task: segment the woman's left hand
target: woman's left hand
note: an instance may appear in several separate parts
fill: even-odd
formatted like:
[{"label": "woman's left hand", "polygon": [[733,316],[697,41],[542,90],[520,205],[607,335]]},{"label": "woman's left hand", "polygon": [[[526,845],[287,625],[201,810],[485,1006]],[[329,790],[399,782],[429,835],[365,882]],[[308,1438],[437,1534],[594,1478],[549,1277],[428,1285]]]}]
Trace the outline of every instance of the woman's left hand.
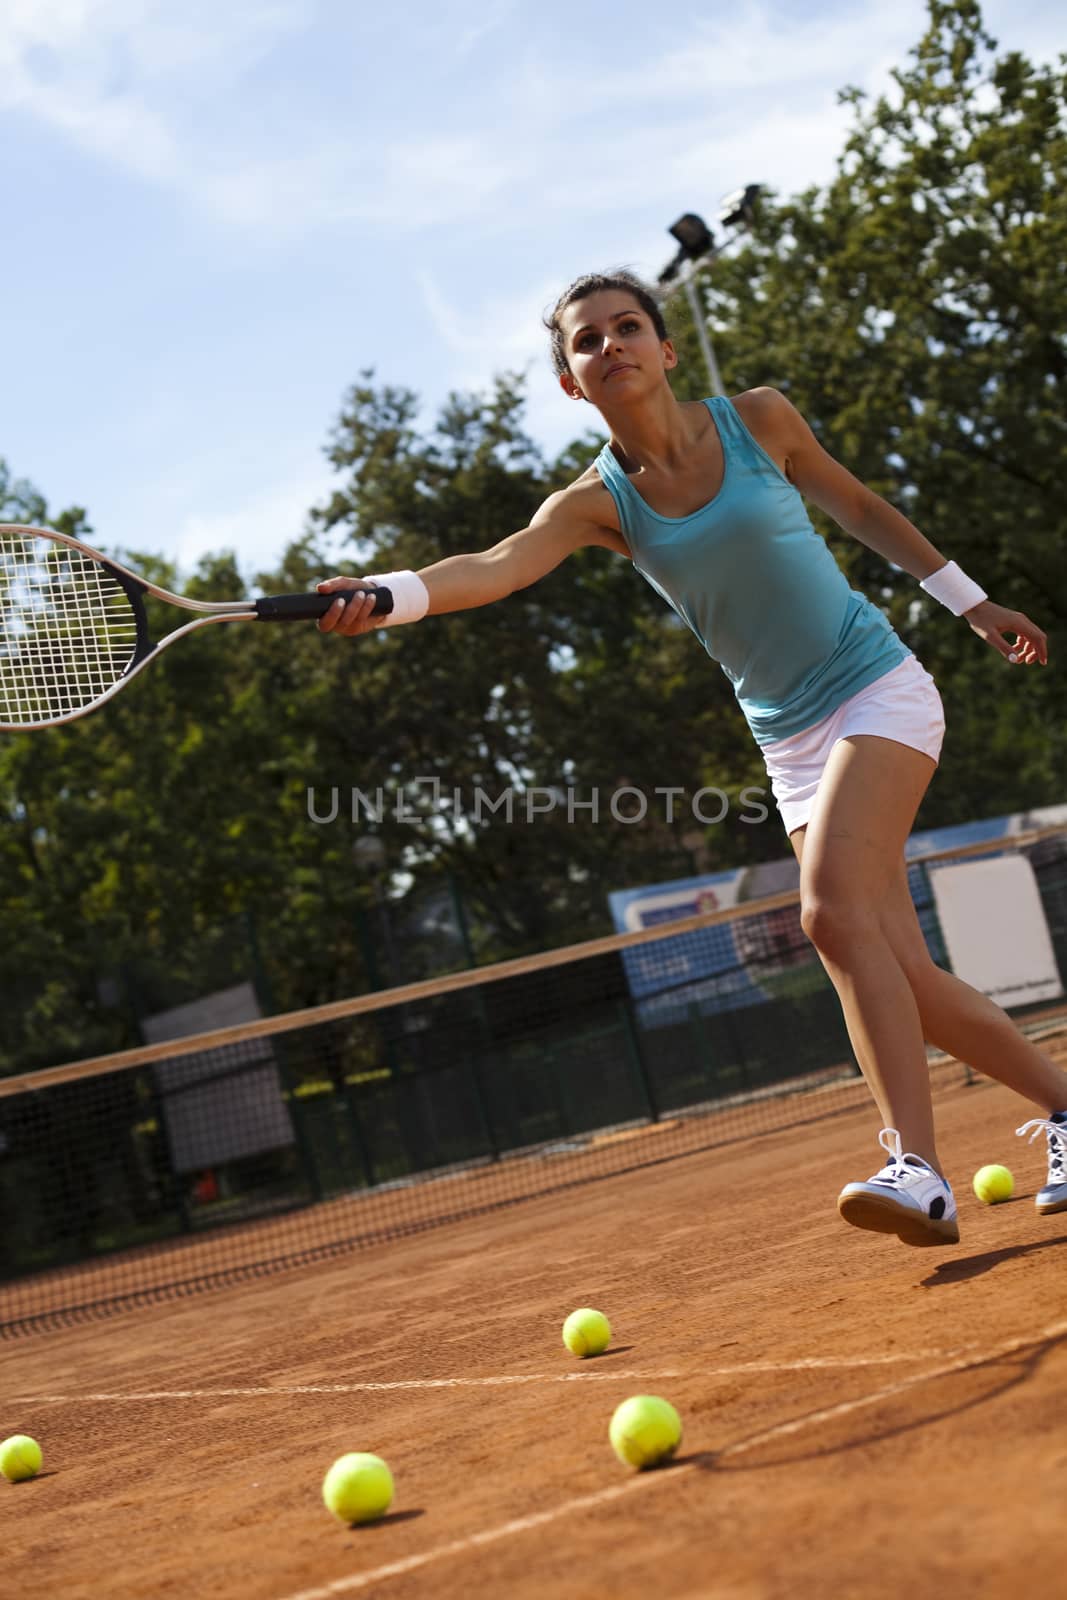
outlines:
[{"label": "woman's left hand", "polygon": [[[993,648],[1012,664],[1047,664],[1047,636],[1024,614],[1009,610],[987,599],[972,608],[964,614],[971,628]],[[1009,642],[1004,633],[1015,635],[1015,642]]]}]

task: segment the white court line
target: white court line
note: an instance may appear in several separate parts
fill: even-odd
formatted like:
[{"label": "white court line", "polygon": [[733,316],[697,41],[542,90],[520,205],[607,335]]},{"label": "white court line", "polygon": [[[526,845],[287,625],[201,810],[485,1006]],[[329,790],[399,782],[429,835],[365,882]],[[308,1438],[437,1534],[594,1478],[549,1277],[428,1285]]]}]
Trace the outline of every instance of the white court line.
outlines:
[{"label": "white court line", "polygon": [[647,1373],[628,1371],[604,1372],[578,1372],[559,1374],[495,1375],[478,1378],[421,1379],[343,1384],[245,1387],[58,1395],[37,1395],[14,1397],[12,1404],[30,1404],[100,1402],[126,1402],[243,1397],[282,1397],[320,1395],[339,1395],[406,1390],[423,1390],[462,1387],[495,1386],[545,1382],[567,1382],[610,1379],[677,1378],[683,1375],[678,1370]]},{"label": "white court line", "polygon": [[895,1396],[935,1378],[946,1376],[1001,1359],[1006,1356],[1067,1334],[1067,1320],[1049,1326],[1036,1336],[1012,1339],[987,1352],[973,1356],[963,1356],[940,1367],[901,1380],[858,1400],[848,1401],[808,1414],[793,1422],[778,1424],[762,1433],[714,1453],[717,1460],[727,1459],[754,1449],[772,1439],[784,1437],[820,1423]]},{"label": "white court line", "polygon": [[[636,1474],[630,1480],[592,1495],[569,1501],[555,1509],[512,1521],[422,1553],[316,1587],[288,1595],[283,1600],[330,1600],[333,1596],[352,1593],[389,1578],[402,1575],[438,1561],[550,1523],[573,1512],[595,1508],[659,1482],[675,1484],[682,1475],[695,1471],[701,1462],[682,1463],[666,1473]],[[898,1382],[853,1401],[844,1402],[773,1427],[723,1450],[706,1452],[716,1462],[744,1454],[776,1438],[782,1438],[896,1396],[929,1381],[989,1362],[1067,1333],[1067,1321],[1051,1325],[1036,1336],[1011,1340],[983,1354],[960,1358]]]},{"label": "white court line", "polygon": [[[682,1378],[691,1374],[683,1370],[638,1371],[614,1369],[600,1371],[584,1368],[573,1372],[544,1374],[512,1374],[340,1384],[287,1386],[283,1385],[200,1389],[13,1396],[10,1405],[89,1403],[127,1403],[167,1400],[346,1394],[587,1381],[638,1381]],[[814,1357],[788,1362],[753,1362],[703,1370],[703,1377],[733,1376],[754,1373],[784,1373],[814,1369],[843,1369],[905,1363],[925,1359],[958,1355],[960,1350],[928,1350],[851,1358]]]},{"label": "white court line", "polygon": [[[422,1554],[404,1558],[364,1573],[336,1580],[323,1586],[288,1596],[285,1600],[327,1600],[334,1595],[352,1592],[391,1577],[408,1573],[448,1556],[461,1553],[552,1522],[562,1515],[575,1511],[594,1508],[628,1494],[642,1485],[641,1477],[635,1474],[631,1479],[594,1494],[568,1502],[564,1506],[515,1520],[436,1548]],[[671,1472],[669,1476],[673,1482],[680,1473],[692,1469],[684,1466]]]}]

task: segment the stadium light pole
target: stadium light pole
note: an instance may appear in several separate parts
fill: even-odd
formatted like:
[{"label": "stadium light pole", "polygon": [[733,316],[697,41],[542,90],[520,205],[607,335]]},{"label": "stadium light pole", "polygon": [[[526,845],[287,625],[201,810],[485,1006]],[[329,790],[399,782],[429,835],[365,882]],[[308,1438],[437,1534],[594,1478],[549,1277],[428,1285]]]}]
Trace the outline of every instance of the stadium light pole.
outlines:
[{"label": "stadium light pole", "polygon": [[751,230],[761,186],[750,184],[725,196],[721,203],[718,218],[719,226],[734,230],[720,245],[716,244],[711,230],[702,217],[694,213],[685,213],[667,230],[678,243],[678,251],[658,276],[657,299],[662,306],[680,289],[685,291],[713,393],[720,396],[725,392],[707,326],[707,320],[695,289],[695,279],[701,267],[717,259],[727,245],[740,234]]}]

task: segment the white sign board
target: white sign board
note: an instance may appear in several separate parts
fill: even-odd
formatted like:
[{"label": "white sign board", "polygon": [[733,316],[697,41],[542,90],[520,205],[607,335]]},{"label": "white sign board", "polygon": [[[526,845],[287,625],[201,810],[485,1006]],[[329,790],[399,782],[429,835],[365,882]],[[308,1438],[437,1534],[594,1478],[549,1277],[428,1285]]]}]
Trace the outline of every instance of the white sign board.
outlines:
[{"label": "white sign board", "polygon": [[1013,854],[929,869],[936,908],[953,973],[1006,1008],[1060,997],[1064,991],[1033,869],[1027,858]]},{"label": "white sign board", "polygon": [[[156,1063],[154,1070],[173,1163],[177,1172],[193,1172],[294,1144],[295,1137],[270,1039],[253,1039]],[[260,1012],[252,984],[245,983],[141,1020],[145,1041],[154,1042],[184,1037],[258,1019]]]}]

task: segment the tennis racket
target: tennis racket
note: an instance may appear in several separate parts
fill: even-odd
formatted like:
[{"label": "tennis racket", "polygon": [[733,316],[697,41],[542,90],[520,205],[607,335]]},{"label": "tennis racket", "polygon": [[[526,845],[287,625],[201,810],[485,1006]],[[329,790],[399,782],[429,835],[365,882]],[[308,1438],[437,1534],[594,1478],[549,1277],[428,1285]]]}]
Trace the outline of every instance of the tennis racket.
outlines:
[{"label": "tennis racket", "polygon": [[[145,580],[76,539],[42,527],[0,523],[0,731],[26,731],[69,722],[101,706],[130,681],[151,658],[178,639],[212,622],[315,620],[323,615],[337,597],[336,593],[274,596],[245,601],[209,603],[181,597]],[[144,603],[146,594],[202,615],[154,642],[150,637]],[[390,589],[376,587],[374,614],[388,614],[394,607]],[[352,593],[367,593],[354,583]]]}]

